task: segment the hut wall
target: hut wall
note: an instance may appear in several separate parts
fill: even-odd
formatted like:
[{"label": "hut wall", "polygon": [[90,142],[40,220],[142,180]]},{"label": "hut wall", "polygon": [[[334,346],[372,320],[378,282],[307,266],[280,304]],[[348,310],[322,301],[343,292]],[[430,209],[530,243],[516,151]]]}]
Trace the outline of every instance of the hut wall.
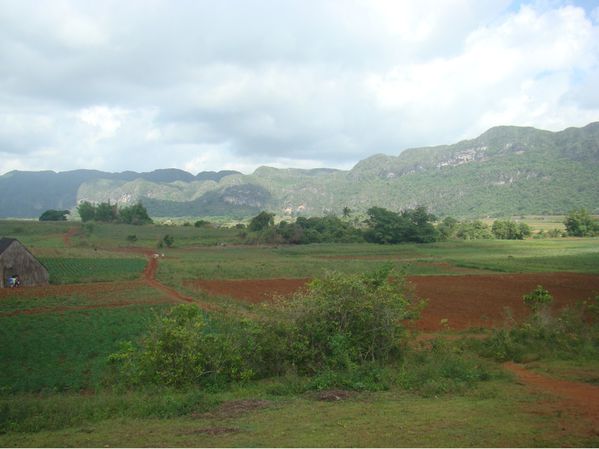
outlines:
[{"label": "hut wall", "polygon": [[22,286],[48,285],[49,281],[49,275],[46,269],[25,247],[18,242],[13,242],[0,256],[0,273],[2,276],[2,288],[6,285],[8,276],[18,273]]}]

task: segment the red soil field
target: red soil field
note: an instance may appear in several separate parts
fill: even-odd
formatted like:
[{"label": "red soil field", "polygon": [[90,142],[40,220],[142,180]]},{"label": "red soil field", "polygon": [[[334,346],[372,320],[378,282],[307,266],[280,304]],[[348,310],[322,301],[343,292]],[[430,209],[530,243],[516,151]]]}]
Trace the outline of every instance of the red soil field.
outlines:
[{"label": "red soil field", "polygon": [[50,285],[35,287],[28,287],[12,289],[0,289],[0,299],[11,297],[31,298],[51,296],[68,296],[80,294],[90,297],[98,296],[105,297],[112,292],[119,292],[137,289],[144,285],[142,280],[134,281],[102,282],[83,284]]},{"label": "red soil field", "polygon": [[[409,277],[417,296],[428,300],[428,304],[418,324],[419,329],[425,331],[435,331],[442,328],[440,321],[446,319],[448,327],[456,330],[474,327],[493,327],[502,325],[505,320],[504,308],[509,307],[514,318],[522,319],[528,312],[522,301],[522,296],[541,284],[554,296],[554,304],[557,308],[599,295],[599,276],[568,273],[537,273],[528,274],[441,276],[415,276]],[[261,279],[259,280],[189,280],[184,282],[187,287],[200,289],[211,295],[229,296],[236,299],[253,303],[267,301],[275,295],[287,295],[303,287],[308,279]]]}]

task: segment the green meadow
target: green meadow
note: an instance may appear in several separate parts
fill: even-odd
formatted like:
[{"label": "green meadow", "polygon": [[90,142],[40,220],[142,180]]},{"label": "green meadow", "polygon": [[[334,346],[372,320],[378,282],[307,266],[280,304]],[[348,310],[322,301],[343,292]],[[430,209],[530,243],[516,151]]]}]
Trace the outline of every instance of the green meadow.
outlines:
[{"label": "green meadow", "polygon": [[[335,378],[335,371],[315,376],[289,371],[275,376],[202,386],[123,385],[110,358],[130,342],[141,342],[178,300],[140,279],[147,262],[142,249],[161,254],[156,280],[193,300],[225,306],[235,302],[184,288],[185,279],[243,279],[318,278],[331,271],[350,275],[370,272],[391,264],[397,271],[412,275],[442,275],[567,272],[599,275],[599,238],[528,239],[521,241],[453,241],[430,244],[377,245],[373,244],[241,245],[239,230],[157,225],[140,226],[126,225],[0,221],[0,235],[18,238],[48,267],[52,284],[47,292],[0,295],[0,447],[140,447],[144,446],[213,447],[494,447],[599,446],[599,438],[590,419],[567,408],[559,397],[527,387],[502,365],[508,359],[488,355],[501,352],[527,362],[528,369],[551,378],[597,385],[597,343],[581,344],[547,339],[538,333],[499,335],[494,330],[444,331],[428,336],[415,333],[409,337],[400,359],[362,378]],[[258,306],[229,307],[232,313],[249,312],[247,319],[268,315]],[[546,348],[564,344],[572,356],[557,355]],[[157,245],[167,233],[175,238],[172,248]]]}]

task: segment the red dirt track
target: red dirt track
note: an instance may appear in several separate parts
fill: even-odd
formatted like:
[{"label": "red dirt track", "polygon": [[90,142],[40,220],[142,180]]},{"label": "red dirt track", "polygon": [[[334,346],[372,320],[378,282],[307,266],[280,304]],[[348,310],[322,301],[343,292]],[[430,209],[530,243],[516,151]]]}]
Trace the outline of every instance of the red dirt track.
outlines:
[{"label": "red dirt track", "polygon": [[[552,406],[546,404],[542,404],[542,409],[553,408],[557,408],[558,412],[566,411],[567,415],[582,416],[588,420],[590,424],[590,431],[596,435],[599,430],[599,387],[585,383],[568,381],[546,377],[526,369],[521,365],[510,362],[503,365],[504,367],[516,374],[520,382],[534,389],[551,394],[559,398],[559,403]],[[544,410],[548,413],[551,411]]]},{"label": "red dirt track", "polygon": [[[522,300],[522,295],[531,291],[538,285],[542,285],[553,295],[555,306],[560,307],[599,295],[599,276],[568,273],[537,273],[529,274],[438,276],[415,276],[409,277],[418,297],[428,299],[428,304],[418,325],[419,330],[434,331],[441,329],[440,320],[447,319],[450,328],[456,330],[482,326],[489,327],[504,324],[504,309],[509,306],[515,319],[523,318],[527,312]],[[274,295],[284,295],[289,294],[303,287],[308,279],[260,279],[258,280],[189,280],[184,282],[187,287],[196,288],[213,295],[229,296],[239,300],[255,303],[269,300]]]}]

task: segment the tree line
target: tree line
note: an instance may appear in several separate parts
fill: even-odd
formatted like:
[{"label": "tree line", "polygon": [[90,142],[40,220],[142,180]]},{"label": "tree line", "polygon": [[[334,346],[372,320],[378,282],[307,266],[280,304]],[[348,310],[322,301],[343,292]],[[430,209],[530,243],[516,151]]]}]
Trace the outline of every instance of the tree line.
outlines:
[{"label": "tree line", "polygon": [[[532,230],[528,224],[511,220],[496,220],[490,225],[480,220],[458,220],[452,217],[445,217],[442,221],[422,206],[397,212],[374,206],[367,211],[367,219],[361,222],[347,220],[349,216],[349,208],[344,208],[344,219],[331,215],[320,217],[298,217],[294,222],[284,220],[275,225],[275,214],[264,211],[253,217],[243,235],[249,243],[285,243],[289,244],[366,242],[384,244],[409,243],[428,243],[457,239],[468,240],[487,239],[522,240],[532,235]],[[564,219],[565,233],[557,229],[538,235],[542,237],[557,237],[563,235],[582,237],[599,235],[599,221],[593,218],[587,210],[572,210]]]},{"label": "tree line", "polygon": [[[344,207],[342,219],[332,214],[321,217],[297,217],[294,222],[285,220],[275,223],[275,214],[264,210],[251,219],[248,226],[240,224],[234,227],[242,230],[241,235],[248,243],[280,243],[289,244],[366,242],[385,244],[408,243],[427,243],[458,239],[466,240],[491,239],[522,240],[533,235],[530,226],[525,223],[511,220],[496,220],[490,225],[480,220],[459,220],[449,216],[440,220],[423,206],[396,212],[380,207],[371,207],[367,212],[367,219],[363,221],[350,220],[351,209]],[[141,202],[120,208],[115,204],[103,202],[96,205],[84,200],[76,207],[82,222],[91,221],[134,224],[138,225],[153,223]],[[550,237],[569,236],[580,237],[599,236],[599,220],[595,219],[586,209],[576,209],[569,212],[564,221],[565,232],[555,229],[547,232],[542,231],[534,237]],[[47,210],[40,216],[39,221],[65,221],[69,210]],[[197,220],[195,227],[201,228],[211,225],[207,220]]]},{"label": "tree line", "polygon": [[77,206],[77,210],[80,216],[82,222],[95,221],[102,222],[134,224],[136,225],[149,224],[153,222],[149,216],[145,207],[139,202],[133,205],[118,208],[116,204],[110,204],[110,202],[103,202],[95,205],[87,201],[83,201]]}]

